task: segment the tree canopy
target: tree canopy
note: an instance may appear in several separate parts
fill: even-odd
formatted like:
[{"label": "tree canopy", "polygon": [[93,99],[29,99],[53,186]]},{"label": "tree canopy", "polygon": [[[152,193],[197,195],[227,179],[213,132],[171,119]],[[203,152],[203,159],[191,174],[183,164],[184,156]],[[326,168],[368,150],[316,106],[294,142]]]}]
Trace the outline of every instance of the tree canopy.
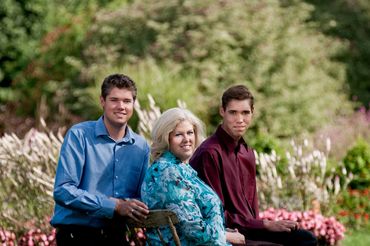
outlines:
[{"label": "tree canopy", "polygon": [[[223,90],[232,84],[242,83],[250,87],[256,98],[256,113],[253,131],[267,133],[284,139],[317,129],[334,117],[348,113],[352,109],[350,98],[358,93],[353,89],[354,81],[350,75],[352,60],[339,58],[351,54],[350,36],[333,35],[323,27],[324,5],[315,2],[293,0],[289,1],[268,0],[256,1],[204,1],[186,0],[130,1],[122,3],[118,1],[82,1],[78,4],[68,1],[64,3],[54,0],[46,12],[41,11],[38,19],[30,23],[41,30],[39,36],[25,36],[35,44],[27,48],[29,53],[21,51],[22,56],[29,57],[19,69],[11,70],[2,62],[0,69],[9,82],[3,80],[0,94],[9,88],[18,95],[17,100],[1,97],[2,104],[14,103],[25,114],[44,117],[50,121],[66,124],[76,115],[86,118],[95,118],[101,111],[91,100],[97,100],[100,82],[108,73],[115,72],[127,73],[137,82],[139,89],[139,100],[145,103],[147,99],[146,93],[151,93],[162,109],[175,106],[177,98],[186,102],[189,108],[199,115],[211,131],[219,122],[218,111],[219,99]],[[360,84],[365,85],[370,80],[365,71],[367,60],[361,59],[364,72]],[[366,105],[366,85],[365,92],[357,95]],[[40,6],[39,10],[47,10],[40,0],[33,6]],[[9,6],[17,3],[7,0]],[[12,24],[24,28],[24,24]],[[1,54],[8,54],[5,49]]]}]

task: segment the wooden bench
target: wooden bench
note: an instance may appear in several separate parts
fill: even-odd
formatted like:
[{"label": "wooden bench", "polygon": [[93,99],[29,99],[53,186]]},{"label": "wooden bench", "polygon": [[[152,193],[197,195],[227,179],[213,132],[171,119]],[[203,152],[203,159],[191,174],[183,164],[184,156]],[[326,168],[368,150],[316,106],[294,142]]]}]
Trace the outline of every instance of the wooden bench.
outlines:
[{"label": "wooden bench", "polygon": [[[142,228],[155,229],[163,245],[166,245],[166,242],[164,240],[160,230],[160,227],[166,226],[170,226],[169,227],[173,236],[174,240],[176,246],[181,246],[181,245],[176,229],[175,224],[179,223],[179,221],[177,215],[173,211],[166,209],[159,209],[157,210],[150,210],[146,220],[139,222],[136,221],[130,218],[126,221],[128,227],[131,232],[131,233],[135,233],[134,228]],[[150,245],[150,242],[147,243]]]}]

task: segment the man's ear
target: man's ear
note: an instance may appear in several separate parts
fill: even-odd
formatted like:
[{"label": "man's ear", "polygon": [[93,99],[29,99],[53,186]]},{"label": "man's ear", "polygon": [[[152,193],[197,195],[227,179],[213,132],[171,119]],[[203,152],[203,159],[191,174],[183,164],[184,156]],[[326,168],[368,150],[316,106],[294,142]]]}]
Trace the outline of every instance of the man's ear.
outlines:
[{"label": "man's ear", "polygon": [[219,113],[223,119],[225,112],[222,106],[219,108]]},{"label": "man's ear", "polygon": [[105,103],[105,99],[101,96],[100,97],[100,103],[103,108],[104,108]]}]

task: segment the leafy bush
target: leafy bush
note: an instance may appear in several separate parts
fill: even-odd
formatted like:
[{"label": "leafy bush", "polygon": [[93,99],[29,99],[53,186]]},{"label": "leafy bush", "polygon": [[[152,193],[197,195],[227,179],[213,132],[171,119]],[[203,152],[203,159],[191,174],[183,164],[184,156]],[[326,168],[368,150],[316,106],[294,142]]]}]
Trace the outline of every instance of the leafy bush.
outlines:
[{"label": "leafy bush", "polygon": [[86,37],[86,33],[93,17],[98,8],[109,6],[121,1],[87,0],[76,1],[70,0],[61,1],[57,0],[37,0],[30,2],[6,0],[0,2],[0,19],[2,24],[2,31],[0,35],[0,104],[4,103],[7,110],[14,110],[13,113],[38,119],[42,117],[59,126],[64,126],[74,120],[70,107],[71,101],[75,101],[70,92],[78,88],[85,88],[87,84],[83,78],[79,78],[80,73],[78,65],[80,60],[76,61],[76,57],[83,59],[81,52],[81,45]]},{"label": "leafy bush", "polygon": [[248,144],[250,144],[253,148],[255,150],[259,153],[265,153],[269,154],[273,152],[274,151],[280,154],[283,154],[283,151],[280,145],[281,144],[279,140],[270,135],[262,133],[258,133],[252,137],[248,137]]},{"label": "leafy bush", "polygon": [[[98,100],[100,93],[101,82],[107,74],[114,73],[118,71],[122,71],[130,76],[135,82],[138,88],[138,99],[142,107],[147,108],[151,103],[148,97],[149,93],[153,99],[155,104],[163,110],[177,106],[179,101],[185,103],[187,107],[193,109],[194,113],[203,118],[206,117],[207,106],[204,98],[198,90],[196,79],[192,73],[184,74],[180,74],[180,66],[173,66],[172,69],[163,65],[157,64],[152,58],[148,58],[134,64],[127,64],[120,67],[114,67],[106,68],[98,67],[94,72],[97,78],[94,84],[86,89],[77,90],[72,93],[78,100],[73,106],[74,112],[82,112],[79,114],[85,117],[97,117],[101,112],[101,106]],[[135,122],[131,121],[131,125],[136,126]]]},{"label": "leafy bush", "polygon": [[358,0],[354,1],[346,0],[327,1],[313,0],[305,0],[315,6],[315,8],[312,14],[312,18],[318,22],[318,28],[322,30],[325,34],[335,38],[343,40],[348,43],[350,48],[343,50],[338,55],[336,59],[346,64],[347,83],[353,99],[360,102],[369,109],[370,105],[370,70],[366,68],[370,67],[370,61],[368,58],[370,55],[370,2],[367,0]]},{"label": "leafy bush", "polygon": [[[16,99],[14,96],[15,92],[9,88],[15,78],[25,69],[30,61],[35,55],[38,48],[39,40],[45,31],[46,27],[41,24],[45,19],[47,6],[46,8],[47,1],[43,0],[36,0],[32,2],[32,4],[22,1],[4,0],[0,2],[0,21],[2,25],[0,36],[0,102]],[[3,91],[3,87],[7,87],[7,90]],[[10,95],[6,93],[1,92],[10,92]]]},{"label": "leafy bush", "polygon": [[353,179],[349,184],[352,189],[362,189],[370,187],[370,144],[362,139],[359,139],[353,148],[350,149],[343,160],[346,169],[354,175]]},{"label": "leafy bush", "polygon": [[[178,71],[181,76],[185,74],[194,74],[193,86],[198,89],[191,97],[198,98],[200,94],[206,99],[198,104],[206,116],[202,118],[208,126],[210,122],[214,128],[218,122],[217,117],[218,99],[225,88],[231,84],[238,83],[247,84],[256,95],[257,102],[256,119],[258,123],[251,130],[255,131],[262,130],[277,137],[291,137],[304,131],[312,131],[326,122],[338,113],[348,112],[349,105],[342,90],[345,72],[343,64],[332,62],[331,57],[346,46],[336,40],[325,37],[314,29],[314,23],[307,22],[313,7],[300,1],[292,1],[284,6],[278,1],[194,1],[161,0],[159,1],[137,1],[112,11],[99,11],[89,32],[90,37],[83,46],[84,64],[81,70],[83,74],[94,76],[97,68],[119,67],[128,64],[140,63],[149,57],[154,59],[155,64],[169,71]],[[149,90],[158,90],[154,85]],[[177,83],[188,81],[179,79]]]},{"label": "leafy bush", "polygon": [[345,227],[333,217],[326,217],[320,214],[310,211],[301,212],[299,211],[288,211],[284,209],[278,209],[270,208],[265,211],[259,213],[262,219],[275,220],[290,220],[298,222],[301,228],[308,230],[314,233],[317,238],[320,245],[337,245],[339,241],[344,238]]},{"label": "leafy bush", "polygon": [[340,220],[349,227],[354,229],[358,229],[365,228],[370,226],[369,220],[370,212],[370,188],[362,190],[352,190],[350,189],[344,192],[343,193],[340,198],[337,205],[337,209],[336,213],[340,216]]}]

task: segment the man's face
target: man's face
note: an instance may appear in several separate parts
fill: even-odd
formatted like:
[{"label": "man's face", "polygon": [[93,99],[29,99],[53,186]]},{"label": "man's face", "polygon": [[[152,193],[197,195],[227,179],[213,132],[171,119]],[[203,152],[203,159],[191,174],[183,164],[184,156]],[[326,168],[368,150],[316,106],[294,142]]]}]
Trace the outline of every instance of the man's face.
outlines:
[{"label": "man's face", "polygon": [[134,100],[132,92],[130,90],[114,87],[105,98],[100,97],[101,104],[103,108],[104,112],[104,118],[106,122],[113,127],[118,128],[125,127],[128,121],[131,117],[133,113],[134,104]]},{"label": "man's face", "polygon": [[249,99],[244,100],[232,100],[227,104],[226,109],[220,108],[220,114],[223,119],[222,128],[233,138],[237,141],[243,136],[250,125],[252,120],[253,111],[252,111]]}]

